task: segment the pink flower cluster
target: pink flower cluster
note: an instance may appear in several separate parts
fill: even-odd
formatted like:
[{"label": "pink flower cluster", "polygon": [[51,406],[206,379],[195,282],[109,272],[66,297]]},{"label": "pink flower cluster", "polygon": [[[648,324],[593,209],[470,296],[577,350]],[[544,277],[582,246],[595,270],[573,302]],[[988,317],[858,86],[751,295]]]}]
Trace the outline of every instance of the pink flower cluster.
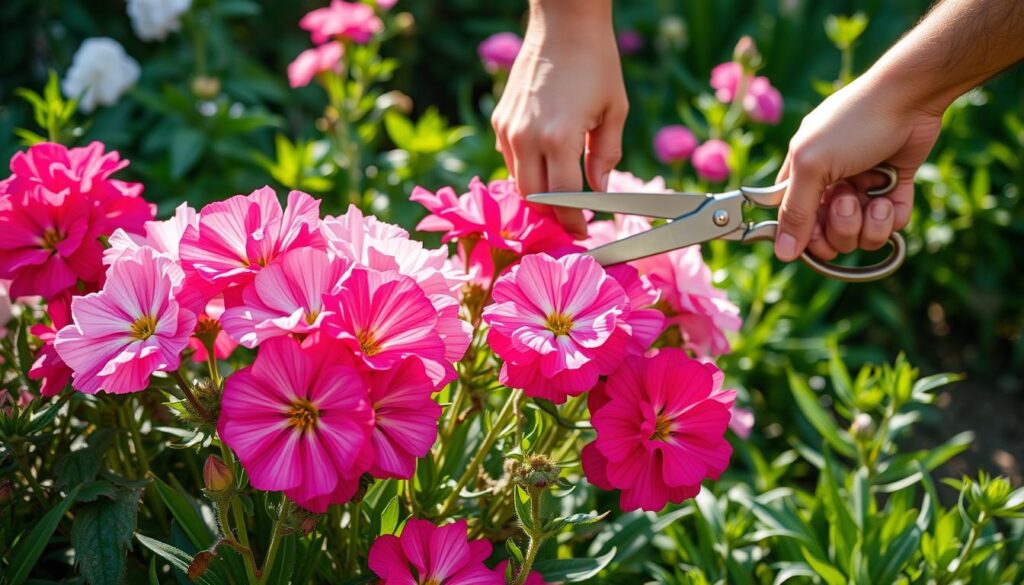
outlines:
[{"label": "pink flower cluster", "polygon": [[746,85],[743,100],[743,107],[753,121],[763,123],[778,124],[781,118],[783,107],[783,99],[780,92],[774,87],[766,77],[745,74],[743,66],[739,62],[729,61],[718,65],[712,69],[710,83],[711,87],[716,90],[715,96],[724,103],[733,103],[742,83]]},{"label": "pink flower cluster", "polygon": [[488,37],[478,45],[478,53],[487,71],[491,73],[506,72],[510,71],[523,45],[523,38],[513,32],[499,32]]},{"label": "pink flower cluster", "polygon": [[[365,44],[384,28],[383,22],[377,14],[373,6],[359,2],[347,2],[343,0],[331,0],[329,6],[313,10],[305,15],[300,21],[299,26],[310,32],[315,47],[304,51],[289,65],[287,73],[290,86],[294,88],[306,86],[319,74],[339,68],[344,51],[344,45],[348,43]],[[396,3],[392,0],[381,0],[376,5],[381,10],[387,10]]]}]

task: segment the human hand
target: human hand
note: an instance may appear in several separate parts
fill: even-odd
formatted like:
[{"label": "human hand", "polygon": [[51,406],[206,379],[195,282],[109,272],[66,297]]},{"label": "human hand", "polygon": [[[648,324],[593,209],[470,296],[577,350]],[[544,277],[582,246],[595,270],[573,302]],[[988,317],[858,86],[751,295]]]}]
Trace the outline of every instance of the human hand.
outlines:
[{"label": "human hand", "polygon": [[[547,191],[579,191],[584,186],[579,159],[584,153],[587,182],[594,191],[605,191],[609,174],[621,159],[621,141],[628,105],[611,18],[611,0],[533,0],[528,30],[502,96],[492,116],[492,124],[497,136],[497,144],[522,196]],[[579,238],[586,238],[586,223],[580,210],[557,208],[554,212],[567,231]]]},{"label": "human hand", "polygon": [[[815,256],[826,261],[859,248],[873,250],[882,247],[894,231],[905,227],[912,212],[914,175],[929,154],[939,134],[944,107],[917,103],[901,94],[901,86],[870,73],[832,95],[806,117],[791,141],[788,154],[778,180],[790,179],[779,214],[780,225],[775,247],[777,257],[785,261],[795,260],[806,248]],[[868,169],[885,162],[898,169],[899,181],[895,189],[885,197],[869,198],[866,191],[884,186],[888,179]]]}]

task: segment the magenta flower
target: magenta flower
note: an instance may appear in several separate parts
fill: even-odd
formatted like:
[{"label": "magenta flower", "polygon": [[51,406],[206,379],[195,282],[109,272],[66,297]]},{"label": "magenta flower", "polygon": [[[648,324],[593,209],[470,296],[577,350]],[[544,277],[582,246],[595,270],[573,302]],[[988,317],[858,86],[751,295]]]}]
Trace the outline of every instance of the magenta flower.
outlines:
[{"label": "magenta flower", "polygon": [[437,389],[456,377],[452,361],[446,360],[446,346],[437,328],[439,316],[431,301],[413,279],[393,271],[385,272],[358,267],[352,269],[337,291],[325,299],[325,308],[330,314],[322,321],[325,334],[340,340],[368,367],[375,370],[388,370],[412,355],[421,359]]},{"label": "magenta flower", "polygon": [[738,62],[730,61],[718,65],[713,68],[711,72],[710,84],[712,88],[716,90],[716,96],[722,103],[730,103],[734,100],[744,74],[742,65]]},{"label": "magenta flower", "polygon": [[381,580],[382,585],[444,584],[449,585],[505,585],[504,577],[487,568],[484,562],[491,554],[491,544],[485,540],[467,540],[467,525],[465,520],[438,527],[425,520],[410,518],[404,527],[401,536],[382,535],[371,545],[369,553],[369,567]]},{"label": "magenta flower", "polygon": [[229,336],[223,328],[220,320],[225,310],[223,296],[218,296],[208,302],[204,312],[198,316],[196,329],[189,341],[189,348],[193,350],[193,360],[198,363],[205,363],[208,359],[208,352],[204,343],[198,336],[215,335],[213,345],[215,359],[227,359],[239,344]]},{"label": "magenta flower", "polygon": [[50,318],[51,324],[37,323],[30,328],[30,333],[38,338],[43,344],[36,353],[36,358],[28,374],[29,378],[40,382],[40,392],[42,396],[54,396],[60,393],[71,381],[72,372],[61,358],[53,346],[59,330],[71,323],[71,295],[68,291],[59,296],[47,301],[47,312]]},{"label": "magenta flower", "polygon": [[[562,403],[570,395],[579,395],[595,385],[599,376],[615,369],[623,357],[625,342],[632,333],[628,323],[631,307],[623,288],[590,257],[573,254],[557,259],[544,254],[527,256],[496,282],[492,292],[494,303],[484,309],[483,318],[489,324],[488,343],[504,361],[499,380],[510,387],[521,388],[528,395]],[[622,327],[627,335],[623,337],[613,335]]]},{"label": "magenta flower", "polygon": [[654,140],[654,148],[657,158],[664,164],[680,163],[686,161],[694,152],[697,147],[697,140],[691,131],[682,125],[671,125],[661,128],[657,133]]},{"label": "magenta flower", "polygon": [[345,49],[340,42],[329,42],[329,43],[303,51],[289,65],[287,71],[290,87],[295,88],[306,86],[320,73],[337,69]]},{"label": "magenta flower", "polygon": [[326,316],[331,313],[324,308],[324,297],[335,291],[350,265],[346,260],[331,257],[323,250],[307,247],[294,249],[281,255],[257,274],[252,285],[245,288],[242,294],[241,304],[226,309],[220,319],[220,323],[229,336],[247,348],[254,348],[268,338],[291,334],[305,335],[318,330]]},{"label": "magenta flower", "polygon": [[383,23],[376,14],[372,6],[358,2],[347,2],[340,0],[332,0],[329,6],[311,11],[300,20],[299,26],[311,33],[312,41],[317,45],[322,44],[333,38],[349,41],[360,44],[368,43],[374,35],[383,30]]},{"label": "magenta flower", "polygon": [[100,292],[73,298],[71,306],[73,322],[58,331],[54,346],[60,357],[73,372],[73,388],[92,395],[100,390],[116,394],[135,392],[147,388],[152,372],[176,370],[180,364],[180,357],[196,324],[196,315],[178,304],[175,295],[181,284],[180,273],[176,277],[172,262],[152,249],[143,248],[134,254],[122,256],[108,269],[106,282]]},{"label": "magenta flower", "polygon": [[781,119],[783,108],[783,99],[779,90],[772,86],[767,78],[758,76],[752,81],[749,89],[744,99],[744,107],[753,121],[763,123],[778,124]]},{"label": "magenta flower", "polygon": [[369,469],[373,455],[370,435],[373,430],[373,417],[363,379],[354,368],[338,362],[336,345],[314,344],[306,348],[289,338],[274,338],[263,343],[252,365],[238,371],[225,381],[218,434],[238,456],[254,488],[267,491],[282,491],[299,505],[316,513],[324,513],[330,503],[345,503],[356,492],[360,475]]},{"label": "magenta flower", "polygon": [[717,139],[711,139],[695,149],[692,158],[692,164],[698,175],[703,179],[717,182],[726,180],[730,174],[728,160],[731,153],[731,149],[727,142]]},{"label": "magenta flower", "polygon": [[179,253],[188,283],[186,289],[193,291],[202,288],[205,298],[200,307],[210,298],[230,287],[248,284],[260,270],[278,256],[291,249],[308,246],[323,249],[324,244],[319,232],[319,200],[299,191],[289,192],[287,209],[282,208],[273,190],[267,186],[247,195],[237,195],[223,201],[209,204],[201,211],[198,226],[188,226],[181,239]]},{"label": "magenta flower", "polygon": [[625,511],[639,509],[658,511],[669,502],[678,503],[697,494],[704,478],[717,479],[727,466],[732,450],[724,435],[729,420],[733,394],[719,393],[721,377],[716,377],[717,367],[690,359],[682,350],[667,347],[652,357],[629,356],[604,384],[590,395],[591,421],[597,432],[597,439],[583,450],[582,463],[589,482],[602,489],[617,489],[621,491],[620,505]]},{"label": "magenta flower", "polygon": [[431,397],[435,386],[419,359],[409,357],[390,369],[377,371],[372,370],[367,373],[370,400],[374,414],[375,426],[372,438],[376,456],[374,465],[370,472],[374,477],[411,478],[415,472],[416,460],[428,454],[437,436],[437,424],[442,409]]},{"label": "magenta flower", "polygon": [[523,45],[523,39],[517,34],[510,32],[499,32],[488,37],[478,45],[478,53],[488,73],[506,72],[510,71]]},{"label": "magenta flower", "polygon": [[617,43],[620,53],[624,55],[631,55],[640,52],[643,48],[645,43],[644,38],[638,31],[626,29],[617,33]]}]

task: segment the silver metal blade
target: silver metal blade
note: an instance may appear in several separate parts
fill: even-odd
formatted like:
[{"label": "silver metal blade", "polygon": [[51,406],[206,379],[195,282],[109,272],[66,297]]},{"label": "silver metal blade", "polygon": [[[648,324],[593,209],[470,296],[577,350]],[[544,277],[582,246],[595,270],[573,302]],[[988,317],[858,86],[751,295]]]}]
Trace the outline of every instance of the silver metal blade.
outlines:
[{"label": "silver metal blade", "polygon": [[674,219],[693,212],[712,198],[708,194],[685,193],[617,193],[589,192],[556,192],[531,194],[526,198],[530,202],[562,207],[585,209],[601,212],[616,213],[668,219]]},{"label": "silver metal blade", "polygon": [[[603,266],[608,266],[647,257],[722,237],[741,228],[743,224],[742,209],[742,198],[733,196],[721,198],[711,198],[706,206],[691,215],[641,233],[598,247],[586,253],[594,258]],[[715,221],[717,211],[720,224]]]}]

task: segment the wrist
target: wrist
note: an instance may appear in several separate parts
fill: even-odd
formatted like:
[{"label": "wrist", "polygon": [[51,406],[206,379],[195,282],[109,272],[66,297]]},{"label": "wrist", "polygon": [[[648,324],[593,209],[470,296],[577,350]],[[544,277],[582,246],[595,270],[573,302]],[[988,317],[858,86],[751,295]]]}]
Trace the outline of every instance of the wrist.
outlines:
[{"label": "wrist", "polygon": [[530,21],[531,27],[535,24],[547,27],[556,27],[559,34],[574,35],[578,33],[603,33],[612,31],[612,0],[530,0]]},{"label": "wrist", "polygon": [[859,78],[857,82],[863,85],[859,90],[885,102],[894,111],[905,113],[923,113],[939,117],[963,91],[958,88],[949,86],[941,76],[903,60],[886,55]]}]

